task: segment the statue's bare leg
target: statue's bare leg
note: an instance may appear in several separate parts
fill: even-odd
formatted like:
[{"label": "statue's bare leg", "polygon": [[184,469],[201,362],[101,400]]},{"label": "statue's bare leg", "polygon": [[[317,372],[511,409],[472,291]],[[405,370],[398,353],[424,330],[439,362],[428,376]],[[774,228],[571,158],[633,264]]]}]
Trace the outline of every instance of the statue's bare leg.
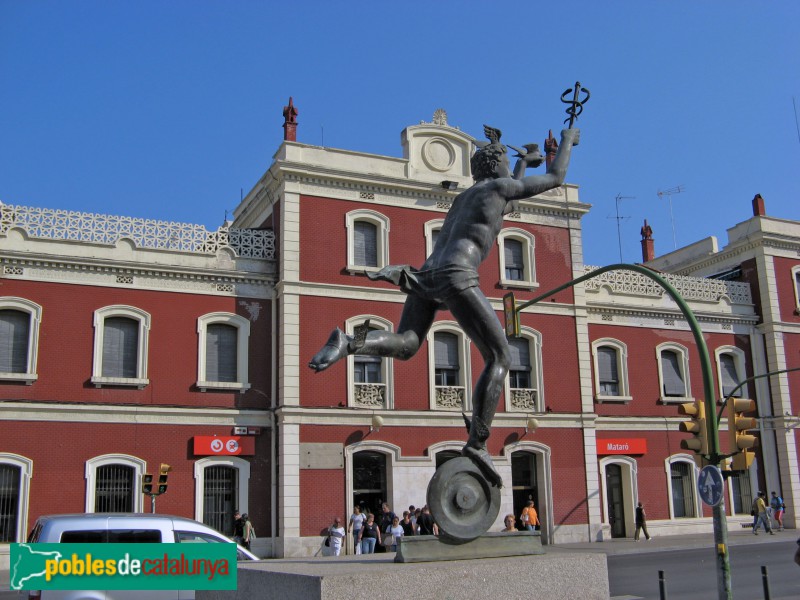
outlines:
[{"label": "statue's bare leg", "polygon": [[502,486],[502,479],[494,466],[486,446],[486,441],[490,434],[490,429],[509,368],[510,360],[508,345],[505,335],[495,312],[484,295],[477,287],[472,287],[448,299],[447,305],[463,329],[479,350],[486,363],[473,391],[473,412],[469,424],[469,439],[462,451],[463,455],[472,459],[493,485]]},{"label": "statue's bare leg", "polygon": [[338,328],[333,331],[325,345],[309,362],[309,367],[318,372],[326,369],[340,360],[351,354],[388,357],[407,360],[416,354],[430,327],[438,307],[436,303],[425,300],[416,296],[408,296],[404,308],[397,333],[380,330],[369,330],[363,339],[348,335]]}]

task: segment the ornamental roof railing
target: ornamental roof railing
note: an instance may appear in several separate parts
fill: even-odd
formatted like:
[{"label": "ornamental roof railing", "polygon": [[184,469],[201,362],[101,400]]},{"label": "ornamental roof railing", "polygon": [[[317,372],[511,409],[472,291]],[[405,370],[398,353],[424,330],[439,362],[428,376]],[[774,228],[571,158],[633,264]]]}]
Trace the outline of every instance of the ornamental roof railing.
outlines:
[{"label": "ornamental roof railing", "polygon": [[[717,302],[724,297],[728,298],[732,304],[752,304],[751,291],[748,283],[682,276],[663,273],[658,273],[663,277],[677,290],[684,299],[694,301]],[[587,291],[596,291],[605,285],[616,293],[644,296],[659,297],[666,295],[666,291],[652,279],[633,271],[617,270],[608,272],[588,280],[584,284]],[[601,267],[586,265],[583,272],[587,274]]]},{"label": "ornamental roof railing", "polygon": [[275,233],[271,230],[235,228],[225,225],[214,231],[207,230],[204,225],[63,210],[0,204],[0,235],[6,235],[11,228],[21,229],[31,238],[73,241],[108,245],[113,246],[122,239],[129,239],[139,248],[152,249],[213,255],[222,249],[229,249],[239,257],[275,260]]}]

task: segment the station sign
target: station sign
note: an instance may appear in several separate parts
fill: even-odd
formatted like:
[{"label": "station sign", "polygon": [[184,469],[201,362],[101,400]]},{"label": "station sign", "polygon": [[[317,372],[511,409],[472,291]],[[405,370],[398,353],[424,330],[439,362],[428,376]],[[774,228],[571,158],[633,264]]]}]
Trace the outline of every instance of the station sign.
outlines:
[{"label": "station sign", "polygon": [[194,436],[193,441],[193,453],[197,456],[223,456],[234,455],[238,456],[255,454],[255,439],[252,437],[228,436]]},{"label": "station sign", "polygon": [[597,455],[607,455],[622,454],[620,455],[645,454],[647,451],[647,440],[644,438],[627,438],[600,439],[596,439]]}]

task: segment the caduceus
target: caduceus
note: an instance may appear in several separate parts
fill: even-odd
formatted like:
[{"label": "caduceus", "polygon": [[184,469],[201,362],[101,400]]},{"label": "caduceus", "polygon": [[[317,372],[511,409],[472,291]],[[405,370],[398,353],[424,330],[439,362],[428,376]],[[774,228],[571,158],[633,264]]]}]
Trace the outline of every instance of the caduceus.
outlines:
[{"label": "caduceus", "polygon": [[[572,128],[575,120],[583,112],[583,105],[590,99],[590,92],[587,88],[582,88],[580,82],[576,82],[574,88],[568,88],[561,96],[561,102],[571,105],[565,109],[569,117],[563,121],[565,123],[569,122],[568,128]],[[584,97],[580,98],[581,91],[585,93]],[[568,98],[571,93],[573,98]]]}]

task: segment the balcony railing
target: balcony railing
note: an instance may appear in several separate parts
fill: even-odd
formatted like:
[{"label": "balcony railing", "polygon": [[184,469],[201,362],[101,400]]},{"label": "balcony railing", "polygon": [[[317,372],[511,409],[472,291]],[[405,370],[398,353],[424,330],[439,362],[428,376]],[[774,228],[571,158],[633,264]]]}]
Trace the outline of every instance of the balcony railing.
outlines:
[{"label": "balcony railing", "polygon": [[510,391],[510,410],[514,411],[531,412],[537,412],[537,390],[528,388],[512,388]]},{"label": "balcony railing", "polygon": [[461,386],[435,386],[435,404],[437,409],[452,410],[463,410],[464,406],[464,402],[465,388]]},{"label": "balcony railing", "polygon": [[354,383],[354,402],[355,406],[369,408],[385,408],[386,390],[386,385],[381,383]]},{"label": "balcony railing", "polygon": [[227,224],[214,231],[207,230],[203,225],[187,223],[146,219],[13,205],[0,204],[0,235],[6,235],[11,228],[22,229],[29,238],[76,241],[113,246],[122,239],[129,239],[139,248],[166,250],[212,255],[223,249],[230,249],[236,256],[271,260],[275,260],[275,236],[272,230],[230,228]]}]

